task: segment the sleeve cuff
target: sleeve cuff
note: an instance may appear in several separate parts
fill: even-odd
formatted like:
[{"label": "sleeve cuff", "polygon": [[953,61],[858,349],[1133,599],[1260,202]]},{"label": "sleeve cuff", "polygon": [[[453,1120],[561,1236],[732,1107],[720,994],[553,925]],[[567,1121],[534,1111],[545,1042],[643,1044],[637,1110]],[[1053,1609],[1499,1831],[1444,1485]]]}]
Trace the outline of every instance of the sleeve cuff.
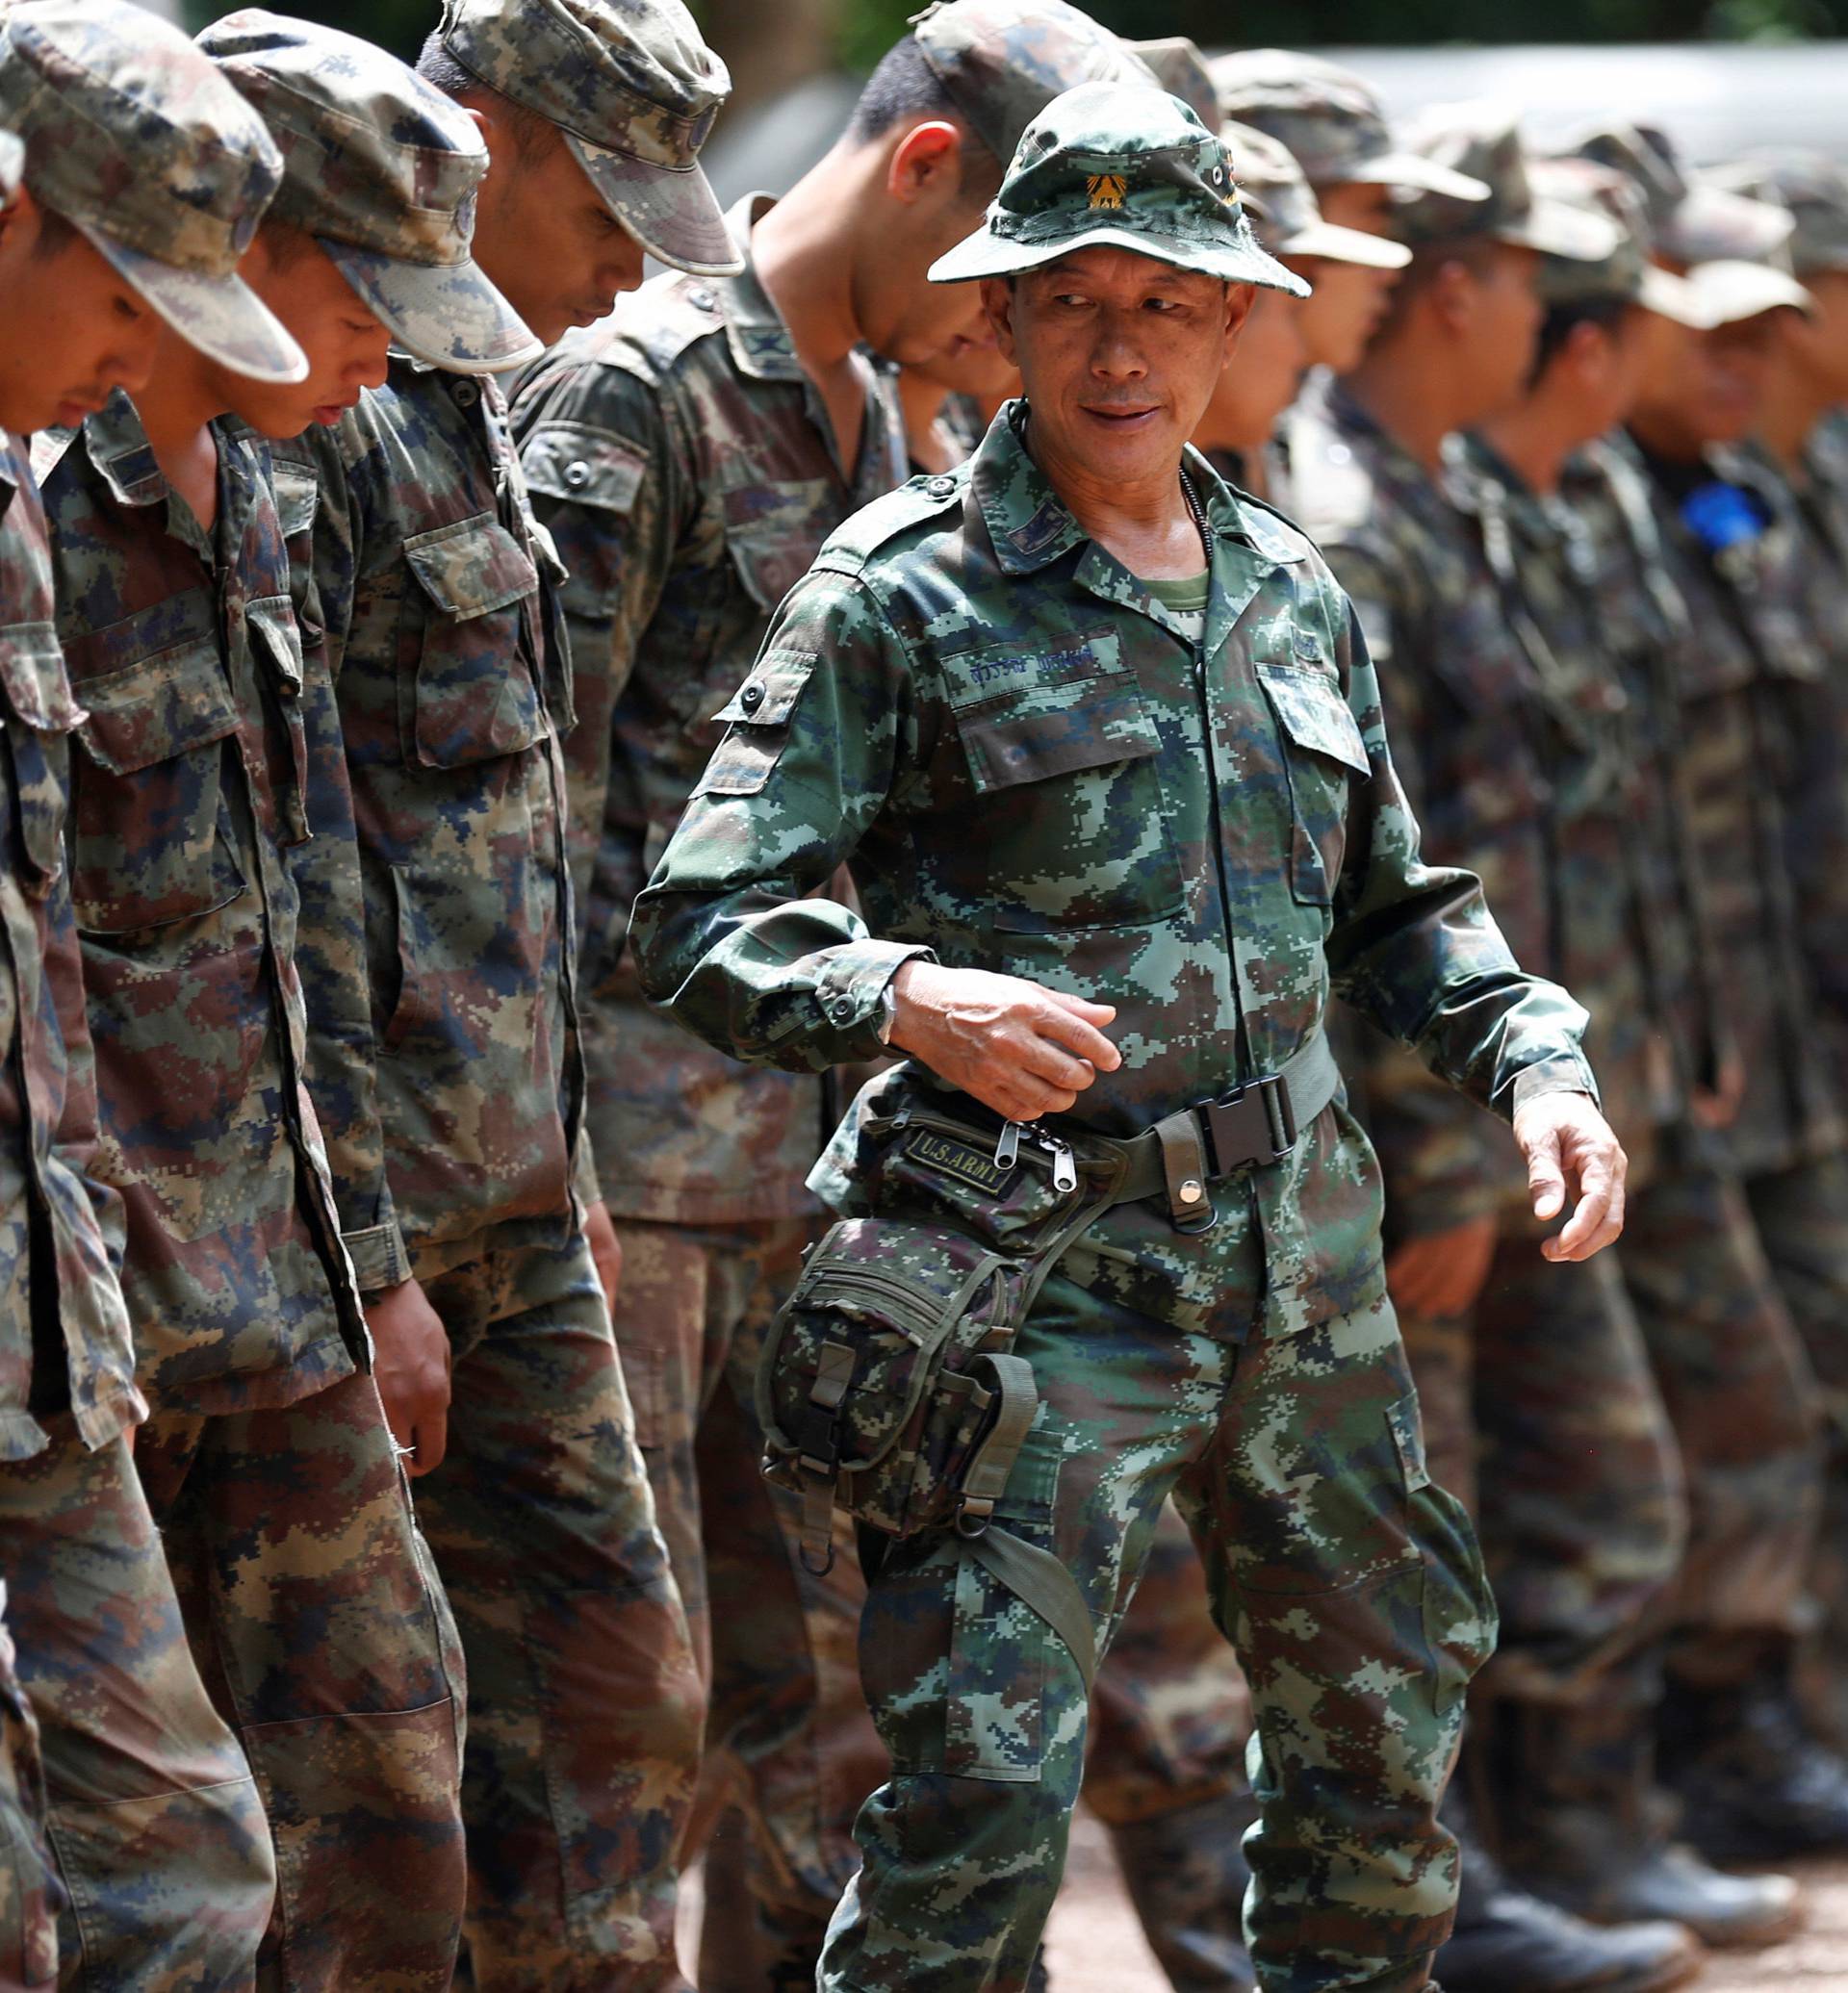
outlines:
[{"label": "sleeve cuff", "polygon": [[352,1264],[358,1288],[362,1295],[375,1294],[400,1285],[412,1277],[412,1268],[407,1247],[395,1219],[385,1223],[342,1233],[342,1241]]},{"label": "sleeve cuff", "polygon": [[1587,1095],[1596,1104],[1602,1104],[1597,1081],[1587,1060],[1580,1054],[1561,1051],[1524,1068],[1515,1078],[1505,1096],[1505,1113],[1510,1120],[1530,1100],[1553,1092],[1576,1092]]},{"label": "sleeve cuff", "polygon": [[878,1037],[883,993],[905,961],[936,958],[926,945],[868,939],[849,943],[831,951],[828,963],[816,984],[816,999],[830,1028],[822,1036],[830,1064],[879,1060],[892,1055]]}]

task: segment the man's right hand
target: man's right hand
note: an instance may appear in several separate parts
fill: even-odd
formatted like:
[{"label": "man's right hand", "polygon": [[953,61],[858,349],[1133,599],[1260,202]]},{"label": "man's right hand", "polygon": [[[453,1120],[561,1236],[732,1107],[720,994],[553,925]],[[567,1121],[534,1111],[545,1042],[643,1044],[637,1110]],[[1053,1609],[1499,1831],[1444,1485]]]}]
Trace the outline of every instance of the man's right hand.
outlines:
[{"label": "man's right hand", "polygon": [[405,1452],[405,1469],[415,1478],[440,1465],[447,1449],[447,1416],[451,1394],[449,1341],[443,1322],[415,1279],[367,1299],[364,1310],[374,1345],[374,1379],[394,1439]]},{"label": "man's right hand", "polygon": [[1451,1318],[1465,1314],[1475,1303],[1488,1276],[1500,1228],[1495,1216],[1486,1216],[1436,1233],[1405,1240],[1388,1258],[1384,1271],[1394,1307],[1401,1316],[1428,1319]]},{"label": "man's right hand", "polygon": [[1009,1120],[1028,1121],[1070,1109],[1099,1072],[1116,1070],[1122,1056],[1100,1029],[1115,1020],[1115,1008],[1058,993],[1022,979],[911,959],[901,966],[891,984],[896,1012],[888,1041]]}]

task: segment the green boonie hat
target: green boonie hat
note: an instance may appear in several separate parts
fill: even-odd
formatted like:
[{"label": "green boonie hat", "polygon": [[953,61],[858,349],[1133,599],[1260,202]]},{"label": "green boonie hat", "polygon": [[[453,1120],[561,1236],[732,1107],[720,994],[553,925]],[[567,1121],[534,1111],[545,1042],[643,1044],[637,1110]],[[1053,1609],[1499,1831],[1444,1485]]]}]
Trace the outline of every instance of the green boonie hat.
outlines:
[{"label": "green boonie hat", "polygon": [[1779,204],[1792,217],[1793,228],[1787,245],[1789,261],[1799,279],[1815,272],[1848,269],[1848,175],[1834,160],[1815,152],[1777,151],[1714,170],[1712,183],[1756,199]]},{"label": "green boonie hat", "polygon": [[916,46],[958,111],[1000,163],[1012,161],[1026,128],[1055,98],[1082,84],[1092,82],[1154,82],[1153,74],[1125,41],[1064,0],[935,0],[911,21]]},{"label": "green boonie hat", "polygon": [[1706,177],[1690,173],[1670,138],[1656,127],[1609,123],[1583,132],[1564,149],[1614,168],[1638,187],[1646,205],[1653,255],[1686,266],[1724,259],[1758,263],[1774,256],[1789,240],[1793,225],[1789,214],[1777,206],[1748,198]]},{"label": "green boonie hat", "polygon": [[12,133],[0,132],[0,210],[11,204],[20,187],[24,162],[24,146]]},{"label": "green boonie hat", "polygon": [[1217,88],[1203,53],[1192,38],[1178,36],[1126,42],[1127,48],[1147,66],[1160,88],[1184,101],[1208,130],[1218,129],[1222,121]]},{"label": "green boonie hat", "polygon": [[1614,252],[1620,232],[1610,217],[1537,194],[1528,178],[1529,159],[1515,108],[1486,99],[1431,108],[1407,130],[1407,141],[1424,155],[1463,173],[1489,189],[1486,200],[1462,201],[1429,191],[1399,197],[1396,225],[1404,240],[1414,244],[1488,239],[1571,259],[1595,261]]},{"label": "green boonie hat", "polygon": [[26,0],[0,10],[0,121],[25,143],[24,182],[40,205],[71,223],[191,345],[240,374],[272,383],[302,380],[309,366],[298,345],[236,272],[282,175],[281,158],[257,115],[182,33],[128,0]]},{"label": "green boonie hat", "polygon": [[1421,189],[1463,200],[1487,198],[1488,189],[1477,181],[1393,142],[1378,98],[1369,84],[1354,72],[1320,58],[1282,49],[1267,48],[1239,52],[1220,59],[1212,66],[1221,115],[1274,138],[1297,161],[1310,184],[1317,187],[1359,183]]},{"label": "green boonie hat", "polygon": [[1395,240],[1330,223],[1324,219],[1300,166],[1280,142],[1254,128],[1227,120],[1219,128],[1245,211],[1261,245],[1273,254],[1322,258],[1379,268],[1401,269],[1411,261],[1411,250]]},{"label": "green boonie hat", "polygon": [[1536,283],[1538,294],[1549,306],[1604,301],[1634,304],[1694,330],[1706,330],[1710,322],[1704,303],[1690,282],[1649,262],[1647,220],[1641,195],[1632,183],[1613,170],[1578,157],[1534,160],[1527,168],[1533,191],[1549,201],[1581,210],[1613,222],[1618,233],[1610,253],[1595,260],[1543,255]]},{"label": "green boonie hat", "polygon": [[735,274],[743,266],[698,156],[732,88],[729,74],[680,0],[445,0],[438,38],[450,57],[481,83],[559,127],[604,204],[657,260],[695,274]]},{"label": "green boonie hat", "polygon": [[1224,145],[1180,100],[1148,84],[1089,83],[1063,94],[1027,127],[982,229],[939,258],[928,275],[943,283],[1018,272],[1091,245],[1121,247],[1189,270],[1307,296],[1311,287],[1261,248],[1244,213]]},{"label": "green boonie hat", "polygon": [[476,193],[489,159],[475,121],[457,105],[386,51],[343,32],[250,8],[220,19],[197,37],[198,44],[263,117],[282,152],[285,178],[269,213],[312,234],[398,342],[420,359],[452,371],[496,371],[535,358],[542,345],[471,258]]}]

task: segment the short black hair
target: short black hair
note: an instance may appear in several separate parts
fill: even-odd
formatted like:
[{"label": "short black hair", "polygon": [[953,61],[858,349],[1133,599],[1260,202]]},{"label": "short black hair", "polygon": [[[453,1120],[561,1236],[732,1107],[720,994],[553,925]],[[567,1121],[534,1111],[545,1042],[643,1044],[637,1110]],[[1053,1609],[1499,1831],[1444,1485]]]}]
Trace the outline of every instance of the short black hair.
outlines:
[{"label": "short black hair", "polygon": [[417,74],[450,98],[460,100],[472,96],[491,98],[512,132],[518,163],[530,164],[543,153],[543,136],[551,121],[475,77],[449,51],[438,29],[426,38],[415,66]]},{"label": "short black hair", "polygon": [[1631,309],[1633,300],[1607,296],[1555,302],[1548,310],[1542,323],[1527,384],[1529,390],[1536,388],[1578,326],[1591,323],[1614,334]]},{"label": "short black hair", "polygon": [[850,141],[862,144],[881,137],[902,121],[920,122],[935,119],[961,119],[957,106],[931,66],[915,38],[908,35],[888,51],[867,79],[854,109],[848,130]]}]

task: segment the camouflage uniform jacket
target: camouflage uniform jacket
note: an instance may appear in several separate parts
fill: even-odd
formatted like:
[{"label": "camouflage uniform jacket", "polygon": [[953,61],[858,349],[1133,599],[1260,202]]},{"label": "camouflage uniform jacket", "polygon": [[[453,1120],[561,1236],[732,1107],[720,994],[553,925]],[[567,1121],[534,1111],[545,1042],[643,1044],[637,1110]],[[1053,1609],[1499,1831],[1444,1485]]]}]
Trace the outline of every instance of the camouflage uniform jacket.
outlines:
[{"label": "camouflage uniform jacket", "polygon": [[1587,1008],[1605,1111],[1630,1154],[1631,1181],[1645,1183],[1655,1163],[1658,1131],[1685,1129],[1692,1091],[1716,1080],[1722,1030],[1681,761],[1679,691],[1660,605],[1627,539],[1596,544],[1563,498],[1537,494],[1485,442],[1473,438],[1457,449],[1446,488],[1474,525],[1542,697],[1517,705],[1513,716],[1536,728],[1535,747],[1549,785],[1560,977]]},{"label": "camouflage uniform jacket", "polygon": [[289,567],[263,444],[231,425],[218,424],[219,509],[209,536],[160,472],[132,404],[120,394],[74,433],[40,439],[41,482],[51,533],[60,635],[75,692],[89,711],[74,732],[66,848],[101,1099],[98,1168],[122,1193],[128,1225],[123,1279],[145,1389],[163,1408],[215,1413],[288,1403],[349,1373],[367,1353],[364,1324],[338,1232],[317,1120],[306,1091],[305,1012],[293,957],[297,902],[284,853],[308,838],[301,655],[288,595]]},{"label": "camouflage uniform jacket", "polygon": [[[1831,1073],[1823,1021],[1848,1013],[1848,812],[1828,656],[1813,620],[1812,585],[1787,487],[1738,455],[1716,454],[1710,464],[1683,467],[1642,462],[1628,441],[1613,447],[1621,461],[1644,472],[1660,555],[1686,608],[1687,631],[1675,655],[1696,854],[1710,921],[1724,1013],[1747,1076],[1746,1099],[1727,1137],[1734,1163],[1747,1176],[1792,1167],[1838,1146],[1844,1132]],[[1752,497],[1764,527],[1712,552],[1682,514],[1688,498],[1720,479]],[[1627,530],[1620,485],[1587,474],[1568,487],[1595,543]]]},{"label": "camouflage uniform jacket", "polygon": [[[886,984],[910,955],[1022,976],[1115,1004],[1123,1067],[1096,1079],[1065,1125],[1120,1137],[1279,1066],[1322,1030],[1331,985],[1477,1099],[1505,1111],[1535,1092],[1592,1086],[1578,1041],[1585,1018],[1564,992],[1521,974],[1469,874],[1426,868],[1389,756],[1373,675],[1343,594],[1303,535],[1189,458],[1212,533],[1212,591],[1201,641],[1078,525],[1023,448],[1014,402],[958,473],[912,482],[850,521],[783,608],[678,834],[635,911],[635,940],[643,987],[686,1026],[748,1058],[804,1070],[870,1054]],[[1263,1334],[1290,1333],[1379,1298],[1379,1181],[1364,1135],[1336,1104],[1281,1163],[1222,1186],[1220,1222],[1199,1239],[1183,1238],[1152,1201],[1117,1207],[1092,1227],[1085,1248],[1140,1264],[1171,1296],[1219,1312],[1243,1295]],[[812,1179],[831,1205],[855,1206],[849,1125]],[[868,922],[806,895],[848,859]],[[935,1084],[909,1065],[895,1083],[918,1095]]]},{"label": "camouflage uniform jacket", "polygon": [[[574,1177],[583,1115],[560,739],[573,715],[554,554],[530,514],[499,386],[394,355],[389,381],[330,430],[317,429],[279,451],[298,615],[336,689],[356,837],[298,865],[321,939],[308,992],[311,1010],[345,1020],[343,1089],[356,1098],[354,1068],[370,1058],[394,1217],[423,1277],[495,1246],[559,1245],[583,1223]],[[367,1186],[337,1185],[349,1224],[365,1216]]]},{"label": "camouflage uniform jacket", "polygon": [[[795,353],[786,328],[748,265],[733,278],[674,277],[647,288],[588,335],[571,338],[521,391],[515,418],[534,503],[569,571],[564,591],[580,723],[570,748],[575,874],[587,922],[584,973],[590,1129],[603,1193],[613,1212],[635,1218],[696,1224],[764,1220],[814,1209],[803,1183],[831,1126],[815,1077],[749,1068],[704,1047],[647,1009],[626,958],[629,911],[673,830],[723,729],[714,719],[748,675],[779,602],[811,564],[828,535],[860,505],[895,488],[907,475],[901,419],[888,371],[864,365],[865,415],[859,461],[850,476],[835,460],[829,417]],[[760,196],[732,210],[730,225],[748,259],[750,227],[766,206]]]},{"label": "camouflage uniform jacket", "polygon": [[[1476,871],[1517,960],[1555,974],[1562,958],[1542,729],[1526,710],[1541,697],[1532,667],[1507,626],[1501,595],[1475,534],[1442,485],[1333,382],[1300,401],[1287,422],[1290,473],[1297,516],[1350,597],[1380,679],[1400,779],[1432,856]],[[1507,1209],[1521,1194],[1526,1176],[1509,1137],[1412,1060],[1370,1034],[1342,1032],[1343,1058],[1360,1058],[1369,1128],[1379,1149],[1395,1236],[1432,1234]]]},{"label": "camouflage uniform jacket", "polygon": [[[147,1415],[136,1384],[132,1336],[117,1279],[124,1225],[120,1199],[94,1172],[96,1105],[93,1061],[62,845],[68,781],[68,734],[84,716],[69,688],[55,631],[50,548],[23,441],[0,432],[0,693],[4,693],[4,806],[0,806],[0,1036],[6,1048],[0,1091],[0,1460],[19,1461],[44,1450],[48,1437],[35,1414],[69,1408],[84,1443],[98,1447]],[[36,1322],[46,1360],[63,1340],[64,1376],[34,1375]]]}]

